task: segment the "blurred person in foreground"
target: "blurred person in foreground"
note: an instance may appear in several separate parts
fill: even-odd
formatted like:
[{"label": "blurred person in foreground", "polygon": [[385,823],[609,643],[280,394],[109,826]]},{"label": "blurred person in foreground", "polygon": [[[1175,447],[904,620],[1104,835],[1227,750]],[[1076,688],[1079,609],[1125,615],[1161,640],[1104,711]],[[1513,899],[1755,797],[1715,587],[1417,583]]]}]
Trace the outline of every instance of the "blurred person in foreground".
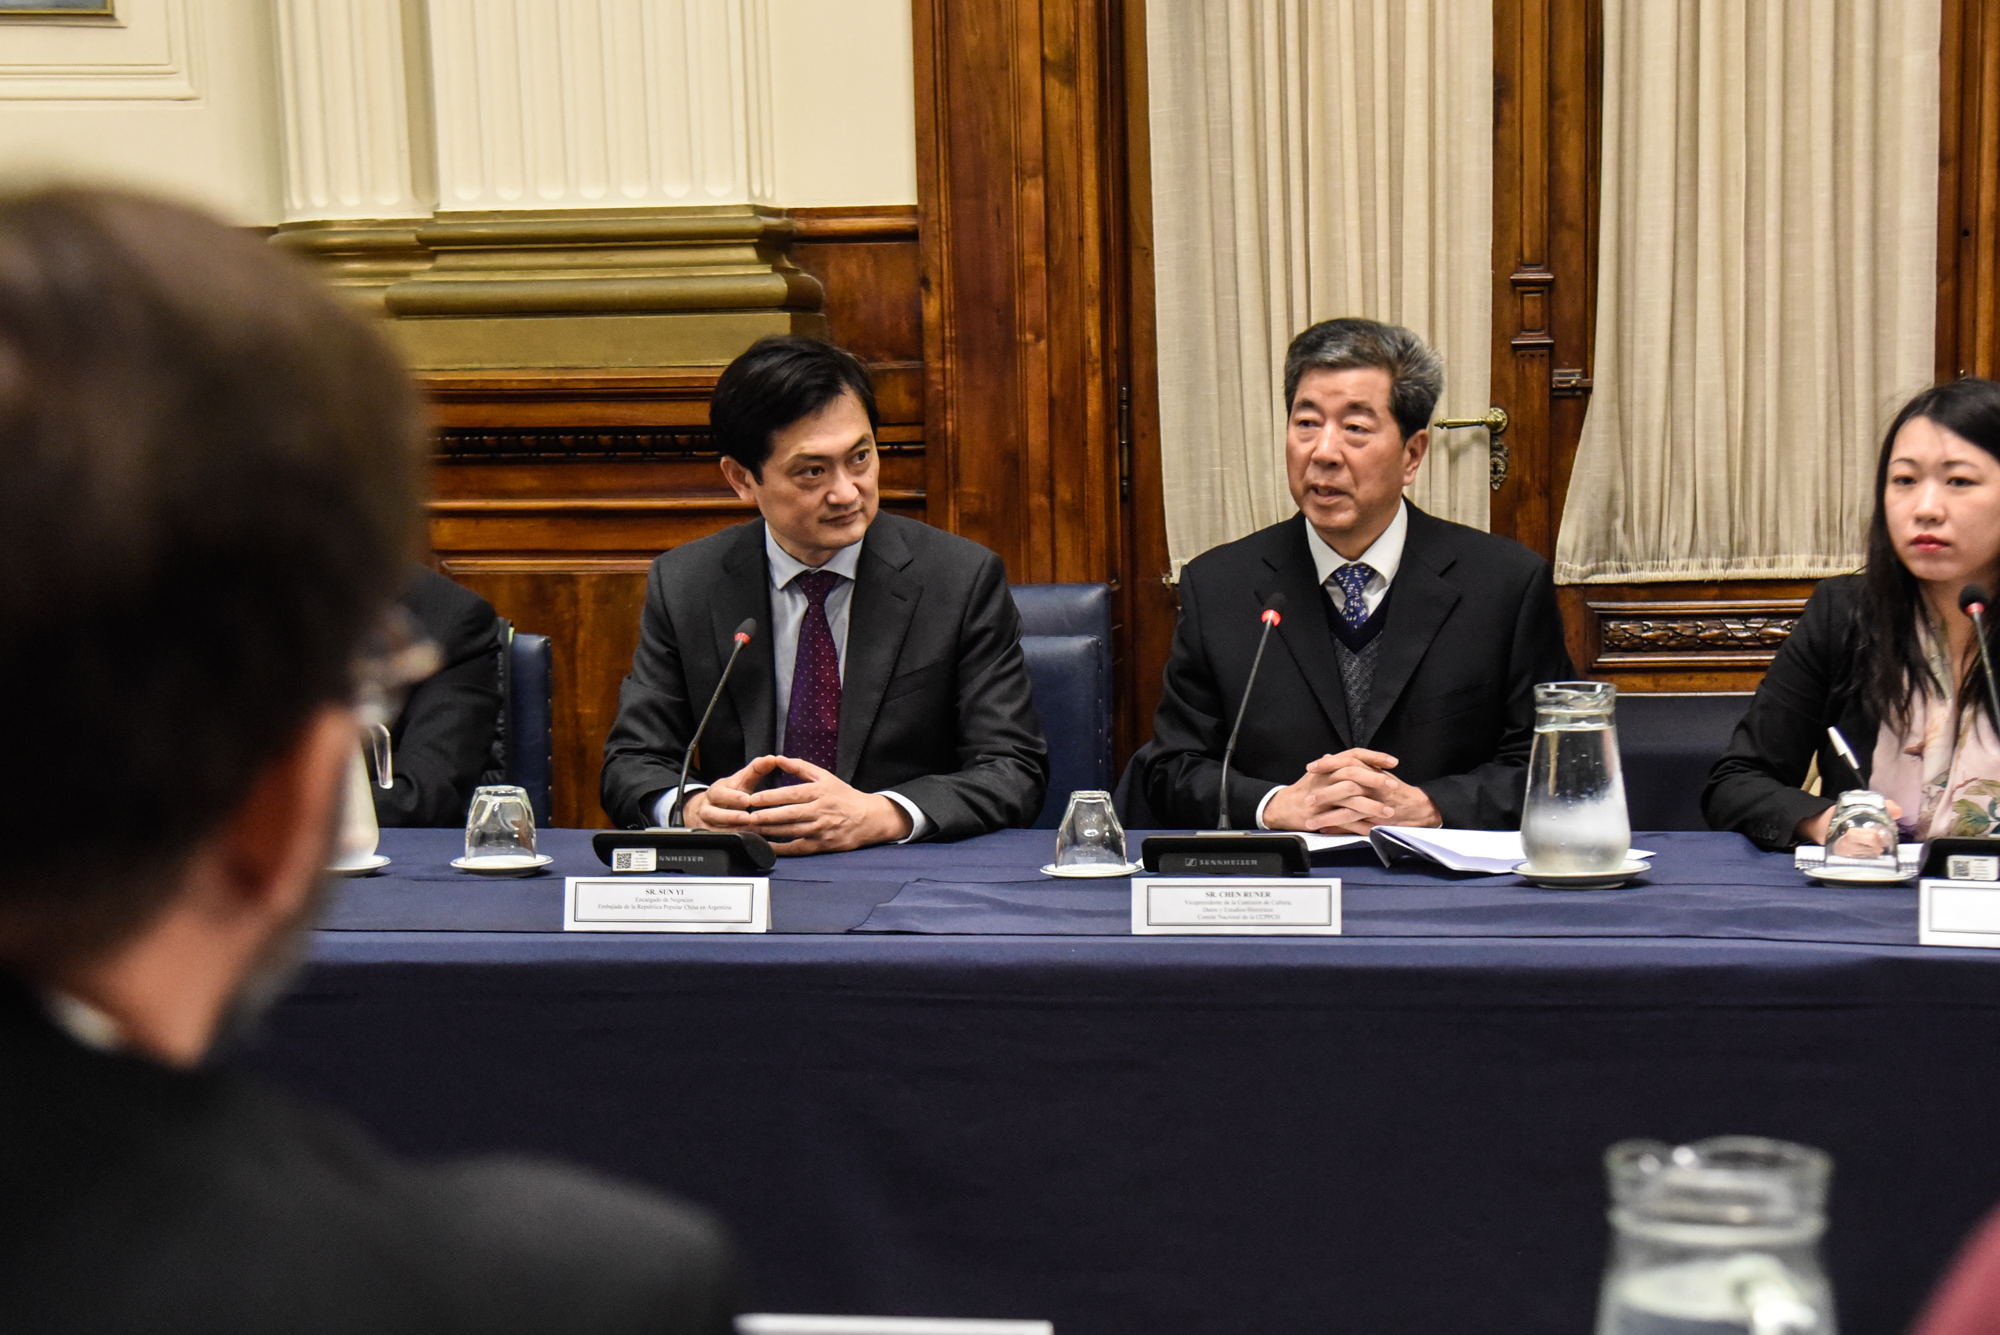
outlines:
[{"label": "blurred person in foreground", "polygon": [[46,1331],[681,1331],[722,1335],[733,1313],[730,1254],[712,1224],[694,1211],[579,1173],[517,1161],[420,1167],[393,1160],[352,1126],[212,1064],[210,1054],[274,1000],[314,921],[362,692],[391,682],[393,656],[371,649],[418,542],[423,425],[411,387],[383,343],[288,260],[242,233],[176,207],[117,194],[67,190],[0,199],[0,680],[13,714],[0,777],[0,1325]]},{"label": "blurred person in foreground", "polygon": [[[1923,391],[1902,408],[1885,434],[1876,469],[1874,506],[1862,572],[1821,580],[1777,655],[1705,788],[1702,808],[1711,828],[1742,832],[1766,850],[1824,841],[1838,791],[1869,787],[1889,798],[1906,840],[1995,834],[2000,821],[2000,742],[1977,653],[1973,622],[1957,605],[1966,583],[2000,586],[2000,383],[1970,377]],[[1859,760],[1859,773],[1834,749],[1828,727],[1838,727]],[[1801,788],[1816,756],[1822,793]]]}]

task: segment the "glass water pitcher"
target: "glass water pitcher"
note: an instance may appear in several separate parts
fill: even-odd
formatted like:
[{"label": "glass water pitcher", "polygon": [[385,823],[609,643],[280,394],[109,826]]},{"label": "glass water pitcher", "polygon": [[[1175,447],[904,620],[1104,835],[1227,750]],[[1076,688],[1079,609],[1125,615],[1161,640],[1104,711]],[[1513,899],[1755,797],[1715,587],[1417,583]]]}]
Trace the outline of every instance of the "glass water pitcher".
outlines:
[{"label": "glass water pitcher", "polygon": [[1537,684],[1535,688],[1536,719],[1521,831],[1525,858],[1535,871],[1562,874],[1613,872],[1628,860],[1630,830],[1614,717],[1616,687],[1607,683],[1578,681]]},{"label": "glass water pitcher", "polygon": [[1835,1335],[1831,1292],[1816,1255],[1832,1161],[1823,1152],[1806,1146],[1752,1137],[1719,1137],[1676,1147],[1653,1141],[1622,1141],[1606,1153],[1612,1204],[1613,1245],[1599,1307],[1596,1335]]}]

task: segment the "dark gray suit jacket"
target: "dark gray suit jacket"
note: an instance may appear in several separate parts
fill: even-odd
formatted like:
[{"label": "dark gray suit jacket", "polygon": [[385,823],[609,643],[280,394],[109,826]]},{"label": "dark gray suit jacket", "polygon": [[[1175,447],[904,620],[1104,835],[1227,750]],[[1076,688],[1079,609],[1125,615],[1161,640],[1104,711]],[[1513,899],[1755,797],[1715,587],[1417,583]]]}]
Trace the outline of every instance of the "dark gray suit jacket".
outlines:
[{"label": "dark gray suit jacket", "polygon": [[1215,827],[1222,752],[1246,685],[1267,597],[1282,591],[1287,608],[1261,666],[1232,765],[1229,799],[1232,826],[1255,829],[1255,808],[1269,788],[1298,780],[1311,760],[1358,745],[1398,756],[1397,777],[1424,789],[1450,828],[1518,828],[1532,737],[1534,684],[1573,677],[1548,563],[1513,541],[1430,516],[1411,505],[1405,552],[1391,589],[1363,734],[1353,737],[1326,609],[1300,515],[1205,553],[1185,566],[1179,586],[1181,611],[1144,777],[1146,797],[1162,819],[1189,828]]},{"label": "dark gray suit jacket", "polygon": [[223,1069],[175,1070],[141,1058],[86,1049],[51,1024],[24,988],[0,977],[0,1326],[10,1331],[237,1335],[284,1330],[292,1335],[540,1335],[555,1331],[615,1335],[729,1335],[739,1293],[733,1252],[708,1214],[586,1173],[513,1159],[421,1166],[391,1158],[348,1122]]},{"label": "dark gray suit jacket", "polygon": [[[1019,643],[1020,623],[999,557],[977,544],[910,519],[879,514],[865,538],[850,605],[836,774],[863,792],[894,789],[926,812],[936,840],[963,838],[1034,820],[1045,795],[1050,765]],[[633,669],[621,687],[618,717],[606,742],[600,800],[613,821],[628,829],[650,825],[657,795],[676,784],[684,749],[719,679],[736,626],[748,616],[757,619],[758,634],[744,651],[697,751],[690,778],[712,783],[775,748],[776,719],[770,576],[761,519],[668,551],[653,562]]]},{"label": "dark gray suit jacket", "polygon": [[392,728],[393,787],[387,790],[371,785],[378,821],[383,826],[457,827],[464,824],[471,795],[492,762],[499,726],[499,619],[486,599],[426,567],[420,567],[398,600],[442,651],[444,662],[439,671],[414,687]]}]

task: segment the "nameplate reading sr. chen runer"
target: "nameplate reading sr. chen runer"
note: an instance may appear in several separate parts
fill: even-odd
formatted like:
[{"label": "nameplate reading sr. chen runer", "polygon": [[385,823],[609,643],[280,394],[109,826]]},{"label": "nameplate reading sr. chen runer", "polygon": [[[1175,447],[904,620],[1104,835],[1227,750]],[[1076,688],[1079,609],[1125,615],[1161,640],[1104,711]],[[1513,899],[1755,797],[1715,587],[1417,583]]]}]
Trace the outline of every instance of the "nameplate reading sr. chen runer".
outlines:
[{"label": "nameplate reading sr. chen runer", "polygon": [[563,927],[567,931],[719,933],[759,933],[769,931],[769,879],[761,877],[699,877],[674,875],[655,877],[616,876],[566,878]]},{"label": "nameplate reading sr. chen runer", "polygon": [[1336,935],[1341,933],[1341,883],[1338,878],[1256,877],[1233,876],[1208,878],[1180,877],[1135,877],[1131,880],[1133,933],[1171,935]]}]

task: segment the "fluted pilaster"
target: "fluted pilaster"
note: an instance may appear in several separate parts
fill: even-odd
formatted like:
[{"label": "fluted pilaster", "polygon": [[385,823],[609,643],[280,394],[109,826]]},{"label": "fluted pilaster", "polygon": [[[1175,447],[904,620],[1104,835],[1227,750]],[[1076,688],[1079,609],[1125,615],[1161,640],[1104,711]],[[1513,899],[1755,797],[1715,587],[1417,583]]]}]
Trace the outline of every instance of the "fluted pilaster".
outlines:
[{"label": "fluted pilaster", "polygon": [[766,0],[431,0],[428,8],[441,212],[635,208],[768,203],[775,195]]},{"label": "fluted pilaster", "polygon": [[411,65],[408,39],[418,15],[406,9],[406,0],[276,0],[285,155],[285,216],[287,222],[367,220],[427,217],[436,200],[430,163],[428,111],[421,96],[411,96],[411,81],[423,73]]}]

